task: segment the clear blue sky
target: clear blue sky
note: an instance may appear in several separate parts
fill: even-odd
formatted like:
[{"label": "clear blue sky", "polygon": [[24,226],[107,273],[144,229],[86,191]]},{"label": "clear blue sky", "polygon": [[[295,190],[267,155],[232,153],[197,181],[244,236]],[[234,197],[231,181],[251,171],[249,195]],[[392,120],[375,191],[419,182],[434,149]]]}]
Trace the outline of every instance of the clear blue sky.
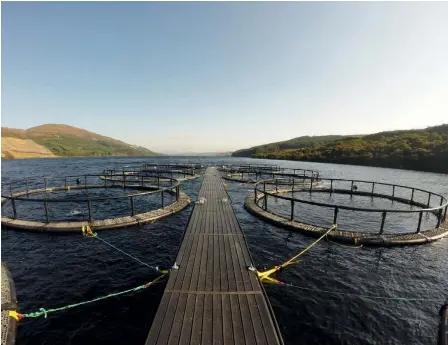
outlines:
[{"label": "clear blue sky", "polygon": [[160,152],[232,150],[307,135],[369,133],[391,129],[420,128],[448,122],[448,3],[401,2],[351,3],[236,3],[60,2],[37,3],[2,2],[2,126],[26,128],[45,123],[65,123],[146,147]]}]

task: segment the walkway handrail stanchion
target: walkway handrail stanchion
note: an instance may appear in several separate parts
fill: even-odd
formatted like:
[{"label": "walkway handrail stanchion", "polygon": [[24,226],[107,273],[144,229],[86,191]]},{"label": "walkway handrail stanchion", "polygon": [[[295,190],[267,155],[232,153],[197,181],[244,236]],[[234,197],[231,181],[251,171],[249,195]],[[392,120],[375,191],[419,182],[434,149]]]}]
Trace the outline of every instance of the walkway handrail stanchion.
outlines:
[{"label": "walkway handrail stanchion", "polygon": [[84,185],[86,189],[87,187],[87,175],[84,175],[85,184],[84,182]]},{"label": "walkway handrail stanchion", "polygon": [[91,204],[91,200],[89,199],[87,200],[88,208],[88,212],[89,222],[91,223],[93,219],[92,220]]},{"label": "walkway handrail stanchion", "polygon": [[[330,184],[330,197],[332,195],[333,189],[333,179],[331,179],[330,182],[331,186]],[[336,224],[335,222],[334,224]]]},{"label": "walkway handrail stanchion", "polygon": [[442,209],[439,209],[437,216],[438,220],[437,223],[436,228],[439,228],[442,220]]},{"label": "walkway handrail stanchion", "polygon": [[395,185],[393,185],[392,194],[392,198],[396,197],[395,196]]},{"label": "walkway handrail stanchion", "polygon": [[385,222],[387,212],[385,211],[383,211],[382,214],[382,218],[380,232],[379,234],[381,235],[382,233],[383,235]]},{"label": "walkway handrail stanchion", "polygon": [[257,203],[257,187],[255,184],[254,189],[254,202]]},{"label": "walkway handrail stanchion", "polygon": [[431,197],[432,193],[428,192],[428,195],[427,208],[429,208],[430,204]]},{"label": "walkway handrail stanchion", "polygon": [[337,219],[339,211],[339,207],[337,205],[334,209],[334,213],[333,224],[337,224]]},{"label": "walkway handrail stanchion", "polygon": [[132,196],[130,196],[131,210],[131,215],[134,216],[135,214],[134,201],[134,197]]},{"label": "walkway handrail stanchion", "polygon": [[354,180],[351,181],[351,185],[350,196],[352,197],[353,196],[353,192]]},{"label": "walkway handrail stanchion", "polygon": [[177,185],[176,188],[176,201],[180,200],[179,199],[180,193],[180,185]]},{"label": "walkway handrail stanchion", "polygon": [[264,208],[266,212],[267,210],[267,200],[268,194],[266,193],[264,193]]},{"label": "walkway handrail stanchion", "polygon": [[371,197],[372,199],[373,197],[373,195],[375,186],[375,182],[372,182]]},{"label": "walkway handrail stanchion", "polygon": [[45,213],[46,219],[46,223],[49,223],[48,207],[47,199],[45,199],[44,203]]},{"label": "walkway handrail stanchion", "polygon": [[440,201],[439,210],[437,216],[438,219],[436,228],[439,228],[442,221],[443,208],[440,207],[443,205],[443,196],[441,196]]},{"label": "walkway handrail stanchion", "polygon": [[412,188],[411,201],[412,203],[414,199],[414,194],[415,190],[416,189]]},{"label": "walkway handrail stanchion", "polygon": [[161,199],[162,207],[161,207],[163,210],[164,206],[164,192],[162,189],[161,194]]},{"label": "walkway handrail stanchion", "polygon": [[65,177],[65,187],[67,187],[67,177]]},{"label": "walkway handrail stanchion", "polygon": [[12,203],[13,213],[14,216],[13,216],[15,220],[17,217],[17,213],[16,209],[15,200],[14,198],[11,199]]},{"label": "walkway handrail stanchion", "polygon": [[421,228],[421,224],[422,220],[423,212],[419,212],[419,218],[418,222],[417,233],[419,233]]},{"label": "walkway handrail stanchion", "polygon": [[292,199],[291,202],[291,213],[290,220],[293,221],[294,219],[294,199]]}]

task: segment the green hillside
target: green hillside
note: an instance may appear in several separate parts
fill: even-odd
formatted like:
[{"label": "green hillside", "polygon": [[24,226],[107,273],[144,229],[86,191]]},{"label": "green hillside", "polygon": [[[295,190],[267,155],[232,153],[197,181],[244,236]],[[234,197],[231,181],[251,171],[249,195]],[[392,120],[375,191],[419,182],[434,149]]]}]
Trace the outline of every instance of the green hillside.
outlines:
[{"label": "green hillside", "polygon": [[2,157],[21,157],[25,158],[20,151],[26,150],[26,143],[30,143],[36,146],[41,146],[47,149],[57,156],[153,156],[157,154],[143,147],[128,144],[121,141],[94,133],[78,128],[66,125],[52,124],[35,127],[25,130],[2,127],[2,138],[5,142],[9,138],[21,139],[16,141],[8,146],[8,151],[6,153],[2,144]]},{"label": "green hillside", "polygon": [[368,135],[345,137],[322,144],[306,147],[281,149],[269,152],[260,150],[250,156],[254,158],[264,158],[334,163],[386,167],[448,173],[448,124],[418,130],[406,130],[383,132]]},{"label": "green hillside", "polygon": [[253,157],[256,155],[262,155],[270,153],[274,153],[283,150],[305,148],[315,148],[338,139],[344,138],[344,136],[338,135],[329,135],[327,136],[303,136],[288,140],[284,141],[267,144],[253,147],[252,148],[244,149],[233,152],[232,156],[237,157]]}]

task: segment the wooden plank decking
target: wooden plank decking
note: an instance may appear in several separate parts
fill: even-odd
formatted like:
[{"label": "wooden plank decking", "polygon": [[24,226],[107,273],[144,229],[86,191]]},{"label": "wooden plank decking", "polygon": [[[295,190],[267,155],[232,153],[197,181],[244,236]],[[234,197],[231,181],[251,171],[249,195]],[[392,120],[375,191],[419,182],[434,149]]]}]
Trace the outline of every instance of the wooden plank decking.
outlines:
[{"label": "wooden plank decking", "polygon": [[180,269],[172,271],[145,345],[178,344],[204,345],[251,344],[283,344],[277,325],[261,285],[255,273],[247,269],[252,263],[243,235],[217,170],[208,167],[198,197],[206,199],[205,203],[195,205],[182,243],[176,261]]}]

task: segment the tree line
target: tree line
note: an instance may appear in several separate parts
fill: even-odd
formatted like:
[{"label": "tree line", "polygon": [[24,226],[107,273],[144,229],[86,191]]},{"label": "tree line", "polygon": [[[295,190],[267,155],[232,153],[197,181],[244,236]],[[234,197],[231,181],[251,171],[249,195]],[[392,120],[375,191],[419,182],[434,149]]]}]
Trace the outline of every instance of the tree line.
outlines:
[{"label": "tree line", "polygon": [[321,144],[302,146],[303,147],[281,149],[272,144],[258,147],[253,149],[249,157],[259,158],[293,160],[345,164],[385,167],[407,169],[444,173],[448,173],[448,123],[440,126],[430,127],[423,130],[412,130],[384,132],[368,135],[346,137]]}]

